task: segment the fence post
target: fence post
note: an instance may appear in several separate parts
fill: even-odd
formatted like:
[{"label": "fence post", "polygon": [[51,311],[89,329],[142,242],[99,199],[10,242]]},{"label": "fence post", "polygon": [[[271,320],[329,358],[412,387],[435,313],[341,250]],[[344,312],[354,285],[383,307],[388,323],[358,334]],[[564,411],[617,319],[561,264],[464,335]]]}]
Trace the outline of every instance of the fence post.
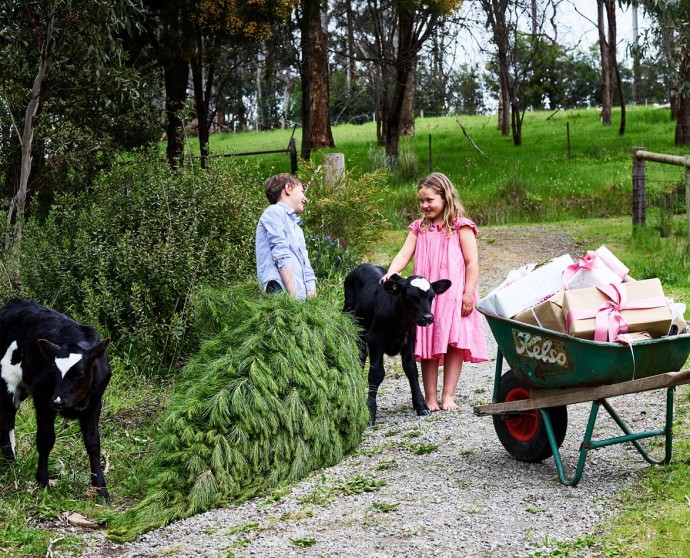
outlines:
[{"label": "fence post", "polygon": [[690,257],[690,156],[684,156],[685,178],[685,191],[686,205],[687,237],[687,241],[686,252]]},{"label": "fence post", "polygon": [[294,137],[291,136],[288,149],[289,150],[291,166],[291,174],[296,175],[298,170],[296,142]]},{"label": "fence post", "polygon": [[632,214],[633,235],[637,226],[644,226],[646,222],[646,186],[645,182],[646,164],[643,158],[637,158],[637,152],[645,149],[641,147],[634,147],[633,152],[632,185]]},{"label": "fence post", "polygon": [[567,158],[570,159],[571,157],[571,148],[570,133],[570,129],[569,122],[566,122],[567,143]]},{"label": "fence post", "polygon": [[325,176],[327,184],[336,187],[342,183],[345,173],[345,156],[341,153],[325,153],[322,158],[322,163],[325,170]]}]

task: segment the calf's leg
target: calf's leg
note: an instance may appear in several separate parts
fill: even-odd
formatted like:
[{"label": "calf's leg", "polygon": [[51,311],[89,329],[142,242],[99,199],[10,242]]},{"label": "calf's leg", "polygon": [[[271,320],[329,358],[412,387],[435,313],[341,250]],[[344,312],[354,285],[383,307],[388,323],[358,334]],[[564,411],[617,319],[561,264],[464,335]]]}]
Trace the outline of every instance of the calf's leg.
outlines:
[{"label": "calf's leg", "polygon": [[11,462],[15,460],[15,455],[13,447],[16,410],[13,397],[8,394],[5,383],[0,380],[0,449],[1,453],[0,457],[5,460]]},{"label": "calf's leg", "polygon": [[49,483],[48,468],[48,457],[55,443],[55,437],[54,424],[57,413],[48,407],[47,403],[43,405],[34,398],[37,426],[36,443],[38,455],[38,463],[36,475],[36,480],[41,487],[47,487]]},{"label": "calf's leg", "polygon": [[383,362],[383,352],[379,349],[375,347],[369,346],[369,351],[370,367],[368,377],[369,386],[368,395],[368,405],[370,413],[370,426],[373,426],[376,418],[377,406],[376,398],[378,389],[383,380],[385,372]]},{"label": "calf's leg", "polygon": [[80,419],[80,423],[83,440],[89,458],[91,474],[91,484],[96,487],[98,492],[104,499],[106,503],[110,504],[110,498],[106,488],[104,477],[100,461],[100,444],[99,421],[100,412],[102,404],[100,402],[97,407],[93,412],[83,415]]},{"label": "calf's leg", "polygon": [[413,346],[408,343],[402,347],[401,356],[402,366],[410,385],[412,398],[412,404],[418,416],[429,416],[431,413],[426,403],[420,387],[417,367],[414,356],[413,350]]}]

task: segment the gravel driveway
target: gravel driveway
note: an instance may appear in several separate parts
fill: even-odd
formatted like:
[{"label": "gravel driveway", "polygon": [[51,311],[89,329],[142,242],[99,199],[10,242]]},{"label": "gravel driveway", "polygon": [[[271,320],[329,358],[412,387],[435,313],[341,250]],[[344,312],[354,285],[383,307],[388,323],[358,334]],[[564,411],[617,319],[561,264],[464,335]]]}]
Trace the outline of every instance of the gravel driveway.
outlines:
[{"label": "gravel driveway", "polygon": [[[93,535],[84,556],[129,556],[346,557],[518,557],[540,552],[542,556],[552,554],[560,541],[573,541],[596,532],[610,514],[620,494],[647,465],[628,443],[590,452],[582,480],[575,489],[560,485],[552,458],[536,465],[516,461],[503,449],[495,435],[491,417],[474,417],[473,406],[490,401],[495,361],[465,366],[456,398],[461,408],[454,412],[439,412],[420,420],[412,410],[408,385],[396,358],[387,363],[387,376],[380,389],[377,425],[366,432],[360,452],[333,467],[319,471],[268,499],[254,499],[241,505],[216,510],[152,531],[131,544],[117,545],[104,541],[102,531]],[[479,241],[482,295],[502,281],[508,270],[532,261],[537,262],[569,251],[575,258],[582,250],[556,228],[535,226],[515,228],[482,228]],[[648,392],[612,399],[613,406],[638,429],[657,427],[664,423],[664,392]],[[569,406],[569,429],[561,451],[567,473],[573,472],[589,411],[589,403]],[[594,438],[620,434],[610,419],[601,414]],[[496,347],[487,325],[489,355],[496,355]]]}]

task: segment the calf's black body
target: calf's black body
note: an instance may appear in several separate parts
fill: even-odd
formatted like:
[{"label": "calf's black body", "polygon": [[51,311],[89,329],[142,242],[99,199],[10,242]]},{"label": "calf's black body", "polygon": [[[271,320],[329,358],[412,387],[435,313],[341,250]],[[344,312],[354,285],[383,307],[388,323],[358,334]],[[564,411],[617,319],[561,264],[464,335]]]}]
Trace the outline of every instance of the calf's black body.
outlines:
[{"label": "calf's black body", "polygon": [[384,377],[383,355],[401,355],[403,369],[410,384],[413,407],[419,416],[430,415],[420,387],[414,353],[416,325],[427,326],[434,322],[431,307],[435,295],[445,292],[451,285],[451,280],[443,279],[430,283],[423,277],[416,275],[405,278],[395,275],[381,285],[380,281],[387,271],[381,267],[366,263],[360,265],[347,276],[344,283],[345,301],[343,311],[352,313],[362,329],[360,340],[360,357],[363,367],[368,353],[370,361],[368,402],[371,425],[375,421],[377,409],[376,396]]},{"label": "calf's black body", "polygon": [[37,481],[43,488],[48,486],[48,457],[55,443],[54,423],[58,414],[79,421],[83,440],[89,458],[92,484],[108,503],[109,498],[100,461],[100,444],[99,421],[102,405],[102,398],[111,376],[110,369],[106,354],[109,339],[101,340],[94,328],[78,323],[61,313],[28,300],[13,299],[0,309],[0,452],[5,461],[15,461],[14,432],[16,411],[23,400],[32,395],[36,416],[37,428],[36,441],[38,454]]}]

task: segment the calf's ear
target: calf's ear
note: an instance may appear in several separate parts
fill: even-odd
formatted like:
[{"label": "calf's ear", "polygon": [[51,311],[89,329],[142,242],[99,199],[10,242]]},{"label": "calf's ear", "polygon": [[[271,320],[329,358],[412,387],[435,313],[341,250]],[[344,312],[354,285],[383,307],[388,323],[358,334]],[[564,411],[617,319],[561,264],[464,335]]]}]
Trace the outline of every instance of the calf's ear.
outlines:
[{"label": "calf's ear", "polygon": [[383,283],[383,289],[392,294],[397,294],[401,291],[403,283],[402,277],[394,273],[388,280]]},{"label": "calf's ear", "polygon": [[446,279],[442,279],[431,283],[432,290],[437,294],[441,294],[448,290],[452,284],[451,280]]},{"label": "calf's ear", "polygon": [[55,358],[60,348],[59,346],[45,339],[38,339],[37,343],[41,352],[46,359],[51,359]]},{"label": "calf's ear", "polygon": [[110,337],[102,340],[97,344],[92,347],[89,351],[92,358],[97,358],[104,354],[106,351],[110,341]]}]

